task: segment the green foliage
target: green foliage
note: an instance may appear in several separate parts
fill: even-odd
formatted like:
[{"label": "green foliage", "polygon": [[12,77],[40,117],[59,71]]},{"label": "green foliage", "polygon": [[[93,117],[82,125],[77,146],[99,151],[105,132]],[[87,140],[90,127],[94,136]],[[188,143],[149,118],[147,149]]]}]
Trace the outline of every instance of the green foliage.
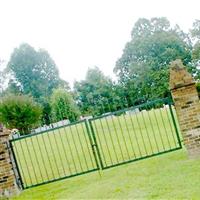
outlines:
[{"label": "green foliage", "polygon": [[50,100],[48,99],[49,98],[43,97],[39,99],[38,102],[42,107],[42,118],[41,116],[42,120],[42,124],[48,125],[51,124],[51,120],[50,118],[52,110],[50,103]]},{"label": "green foliage", "polygon": [[191,30],[190,31],[192,37],[195,38],[200,39],[200,20],[195,20],[195,23],[194,21],[193,26]]},{"label": "green foliage", "polygon": [[[196,20],[193,24],[193,26],[191,30],[190,31],[192,37],[194,41],[194,43],[192,53],[192,60],[191,67],[192,65],[194,69],[194,65],[197,69],[200,69],[200,20]],[[200,79],[200,70],[196,71],[195,72],[195,76],[194,76],[197,81],[199,81]]]},{"label": "green foliage", "polygon": [[191,60],[191,44],[189,39],[187,35],[176,26],[173,30],[171,27],[169,21],[165,18],[152,18],[151,20],[145,19],[139,19],[136,23],[133,29],[132,33],[132,37],[131,41],[126,44],[123,54],[116,64],[114,71],[119,78],[119,82],[127,91],[127,98],[131,98],[140,99],[145,96],[144,102],[145,101],[157,98],[162,98],[169,95],[168,86],[168,81],[169,77],[168,66],[170,62],[178,58],[182,59],[184,64],[188,64]]},{"label": "green foliage", "polygon": [[6,70],[4,69],[5,61],[0,59],[0,96],[3,96],[5,92],[4,89],[5,91],[6,80],[7,76],[6,78]]},{"label": "green foliage", "polygon": [[105,76],[100,70],[97,66],[93,68],[89,68],[85,80],[79,82],[75,82],[74,86],[74,90],[76,95],[77,101],[81,111],[84,115],[99,115],[103,113],[108,112],[116,106],[115,103],[116,98],[114,92],[114,86],[110,78]]},{"label": "green foliage", "polygon": [[50,104],[54,121],[59,121],[64,119],[68,119],[72,122],[77,120],[79,118],[80,114],[75,102],[71,94],[67,91],[63,89],[59,88],[53,91],[53,93],[51,97]]},{"label": "green foliage", "polygon": [[12,95],[2,98],[0,105],[0,121],[4,124],[9,128],[16,128],[19,130],[20,134],[28,134],[31,128],[33,128],[39,123],[41,115],[41,108],[31,97],[27,96],[19,96]]},{"label": "green foliage", "polygon": [[200,96],[200,82],[197,82],[196,85],[197,90],[199,98]]},{"label": "green foliage", "polygon": [[0,94],[2,97],[3,89],[3,84],[4,80],[3,73],[4,72],[0,71]]},{"label": "green foliage", "polygon": [[61,80],[60,81],[58,70],[55,63],[48,53],[47,51],[41,49],[37,52],[34,48],[27,44],[23,44],[18,48],[16,48],[12,54],[9,62],[7,67],[10,72],[14,77],[16,81],[20,85],[22,93],[25,94],[30,94],[35,98],[45,97],[51,95],[53,89],[58,87]]},{"label": "green foliage", "polygon": [[6,89],[4,93],[5,93],[5,96],[10,94],[19,95],[23,92],[21,92],[21,87],[19,83],[17,83],[14,79],[10,79],[8,83],[8,87]]},{"label": "green foliage", "polygon": [[69,89],[68,83],[65,81],[60,79],[59,74],[57,67],[55,63],[46,50],[40,49],[37,52],[34,48],[27,44],[23,44],[18,48],[16,48],[12,54],[9,62],[7,66],[7,70],[8,70],[12,77],[9,82],[7,90],[4,92],[7,94],[27,94],[33,96],[36,101],[42,105],[43,109],[42,115],[42,119],[45,124],[49,124],[50,122],[48,117],[51,113],[51,109],[49,103],[48,98],[52,93],[54,89],[60,86],[63,88]]},{"label": "green foliage", "polygon": [[200,58],[200,42],[198,41],[194,46],[193,48],[192,55],[193,60],[199,60]]}]

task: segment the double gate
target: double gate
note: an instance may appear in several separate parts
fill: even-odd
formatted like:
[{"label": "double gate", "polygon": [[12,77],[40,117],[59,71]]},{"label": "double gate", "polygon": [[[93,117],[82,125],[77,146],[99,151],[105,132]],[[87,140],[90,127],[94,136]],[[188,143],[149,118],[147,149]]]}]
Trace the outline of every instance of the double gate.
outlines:
[{"label": "double gate", "polygon": [[15,162],[18,180],[22,188],[24,189],[83,174],[109,168],[131,162],[173,151],[177,150],[182,148],[175,117],[172,103],[170,99],[162,99],[137,106],[98,116],[88,120],[84,120],[58,127],[10,140],[10,148]]}]

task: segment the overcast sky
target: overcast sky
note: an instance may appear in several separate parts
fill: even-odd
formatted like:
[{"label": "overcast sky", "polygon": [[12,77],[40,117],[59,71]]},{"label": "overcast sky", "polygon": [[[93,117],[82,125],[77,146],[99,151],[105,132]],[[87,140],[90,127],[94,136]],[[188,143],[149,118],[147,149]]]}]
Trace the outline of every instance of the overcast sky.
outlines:
[{"label": "overcast sky", "polygon": [[0,59],[9,60],[10,55],[15,47],[18,47],[20,43],[27,42],[35,48],[43,48],[47,50],[56,63],[59,69],[61,77],[72,84],[75,79],[79,80],[84,78],[88,67],[97,66],[107,75],[113,76],[112,72],[116,61],[121,55],[126,42],[130,40],[130,33],[135,22],[140,18],[162,17],[163,16],[168,18],[172,25],[179,24],[182,29],[186,31],[192,26],[192,22],[196,19],[200,19],[200,0],[138,0],[0,0]]}]

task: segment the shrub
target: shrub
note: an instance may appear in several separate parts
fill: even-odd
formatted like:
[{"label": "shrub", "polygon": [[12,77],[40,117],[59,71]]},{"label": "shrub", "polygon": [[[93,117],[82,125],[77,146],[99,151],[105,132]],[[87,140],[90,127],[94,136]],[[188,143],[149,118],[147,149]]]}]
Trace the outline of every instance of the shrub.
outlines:
[{"label": "shrub", "polygon": [[28,134],[31,128],[33,128],[40,122],[41,112],[42,114],[41,107],[35,102],[34,101],[32,97],[26,96],[21,95],[21,96],[10,95],[10,96],[5,97],[1,100],[0,107],[0,121],[9,128],[14,129],[12,128],[17,128],[22,136],[22,134]]},{"label": "shrub", "polygon": [[67,91],[63,89],[59,88],[53,91],[53,93],[51,97],[50,106],[51,104],[52,113],[54,121],[59,121],[64,119],[68,119],[72,122],[77,120],[79,118],[80,114],[80,113],[76,104],[71,94]]}]

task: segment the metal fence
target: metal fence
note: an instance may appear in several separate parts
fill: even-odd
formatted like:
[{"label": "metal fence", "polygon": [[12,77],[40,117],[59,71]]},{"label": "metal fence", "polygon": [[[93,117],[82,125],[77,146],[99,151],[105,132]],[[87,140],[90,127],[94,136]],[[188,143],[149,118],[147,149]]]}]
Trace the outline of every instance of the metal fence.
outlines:
[{"label": "metal fence", "polygon": [[87,173],[120,165],[177,150],[182,148],[178,128],[176,124],[176,117],[174,114],[174,109],[170,99],[162,99],[140,105],[102,114],[102,115],[72,123],[37,132],[32,134],[10,140],[10,145],[17,167],[21,184],[24,189],[51,182]]}]

